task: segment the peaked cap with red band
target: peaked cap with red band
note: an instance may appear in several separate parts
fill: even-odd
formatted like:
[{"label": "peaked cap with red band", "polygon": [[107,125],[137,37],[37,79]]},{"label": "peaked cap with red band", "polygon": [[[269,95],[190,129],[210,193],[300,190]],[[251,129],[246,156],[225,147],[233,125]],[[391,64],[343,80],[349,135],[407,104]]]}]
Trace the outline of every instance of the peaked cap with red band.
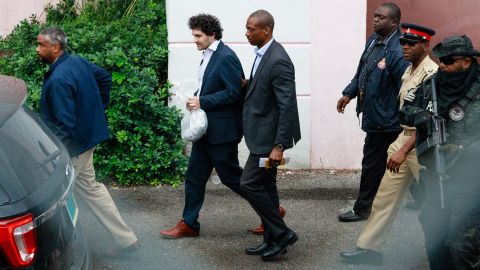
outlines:
[{"label": "peaked cap with red band", "polygon": [[402,23],[401,26],[403,34],[402,39],[406,39],[414,41],[426,42],[430,41],[432,36],[435,35],[435,31],[429,28],[414,24],[410,23]]}]

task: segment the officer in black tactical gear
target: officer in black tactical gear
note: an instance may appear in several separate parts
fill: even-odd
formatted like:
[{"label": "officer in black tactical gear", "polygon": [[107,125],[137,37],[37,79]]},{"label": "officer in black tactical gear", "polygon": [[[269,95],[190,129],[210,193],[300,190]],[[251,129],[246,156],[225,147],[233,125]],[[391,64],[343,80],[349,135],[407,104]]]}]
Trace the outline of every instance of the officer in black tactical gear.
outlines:
[{"label": "officer in black tactical gear", "polygon": [[480,68],[476,58],[480,53],[474,50],[471,40],[466,36],[452,36],[446,38],[433,48],[433,54],[439,58],[440,64],[438,73],[430,79],[421,84],[413,97],[408,94],[400,114],[401,123],[417,127],[417,137],[416,148],[420,163],[427,167],[422,172],[422,177],[425,181],[426,197],[420,219],[425,237],[425,244],[431,269],[480,269],[480,104]]}]

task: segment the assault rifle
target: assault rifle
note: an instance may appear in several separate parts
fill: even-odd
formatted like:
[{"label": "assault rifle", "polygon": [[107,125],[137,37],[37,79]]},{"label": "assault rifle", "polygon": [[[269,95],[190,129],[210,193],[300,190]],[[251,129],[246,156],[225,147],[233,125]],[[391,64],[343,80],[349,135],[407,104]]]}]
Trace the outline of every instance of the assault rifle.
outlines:
[{"label": "assault rifle", "polygon": [[441,208],[444,209],[445,205],[444,194],[444,182],[446,178],[444,159],[443,153],[441,153],[440,149],[441,145],[446,142],[446,136],[445,119],[439,115],[438,111],[438,107],[436,86],[436,82],[435,78],[432,78],[432,83],[431,91],[433,115],[432,119],[433,121],[432,140],[430,141],[434,144],[435,165],[436,173],[439,179],[440,195]]}]

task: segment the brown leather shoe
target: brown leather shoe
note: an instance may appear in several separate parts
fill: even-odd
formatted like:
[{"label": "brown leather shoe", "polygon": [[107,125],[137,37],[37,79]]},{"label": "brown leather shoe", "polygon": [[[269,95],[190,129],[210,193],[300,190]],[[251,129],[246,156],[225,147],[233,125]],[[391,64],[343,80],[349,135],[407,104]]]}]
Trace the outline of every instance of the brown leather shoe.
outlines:
[{"label": "brown leather shoe", "polygon": [[137,241],[127,247],[123,248],[114,249],[108,250],[105,252],[105,256],[112,258],[118,258],[128,253],[131,253],[136,251],[140,248],[140,244],[138,240]]},{"label": "brown leather shoe", "polygon": [[[248,229],[248,231],[255,235],[263,235],[264,233],[264,226],[265,225],[261,224],[257,227],[252,229]],[[283,218],[286,214],[286,210],[281,206],[279,208],[280,216]]]},{"label": "brown leather shoe", "polygon": [[199,231],[193,229],[187,225],[184,221],[185,220],[182,220],[178,222],[178,223],[174,228],[167,230],[161,230],[160,233],[163,236],[167,238],[174,239],[182,238],[187,237],[198,237],[199,235]]}]

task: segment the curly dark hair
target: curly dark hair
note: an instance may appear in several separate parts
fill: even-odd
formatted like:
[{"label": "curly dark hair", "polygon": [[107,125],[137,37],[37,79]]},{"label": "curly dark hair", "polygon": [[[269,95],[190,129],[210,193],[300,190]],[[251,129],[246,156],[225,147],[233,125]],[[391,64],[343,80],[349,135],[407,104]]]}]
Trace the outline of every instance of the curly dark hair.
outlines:
[{"label": "curly dark hair", "polygon": [[215,39],[219,40],[222,38],[222,34],[223,30],[221,26],[220,22],[217,17],[216,17],[212,15],[203,13],[190,17],[190,18],[188,22],[188,25],[190,29],[199,29],[207,35],[210,36],[214,34],[215,35]]}]

